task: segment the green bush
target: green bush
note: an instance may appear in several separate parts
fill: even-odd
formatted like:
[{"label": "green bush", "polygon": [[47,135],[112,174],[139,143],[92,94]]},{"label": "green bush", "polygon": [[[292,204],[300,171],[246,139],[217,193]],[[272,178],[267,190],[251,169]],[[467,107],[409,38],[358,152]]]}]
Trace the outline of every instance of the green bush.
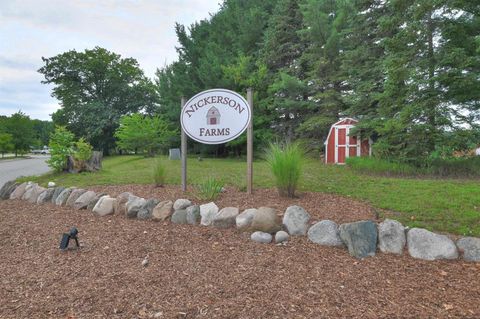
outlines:
[{"label": "green bush", "polygon": [[372,174],[376,174],[390,176],[409,176],[419,174],[421,173],[421,170],[410,165],[405,163],[390,161],[376,158],[372,157],[351,157],[346,159],[346,164],[350,167],[355,171],[362,173]]},{"label": "green bush", "polygon": [[51,135],[49,145],[51,157],[47,162],[50,167],[57,171],[61,171],[65,170],[68,156],[72,154],[73,150],[74,140],[74,134],[69,131],[64,127],[58,126],[55,130]]},{"label": "green bush", "polygon": [[166,169],[161,160],[157,159],[154,164],[153,171],[153,177],[154,183],[156,187],[161,187],[165,185],[166,177]]},{"label": "green bush", "polygon": [[439,159],[432,160],[429,170],[432,175],[443,177],[480,177],[480,156],[473,157],[457,158]]},{"label": "green bush", "polygon": [[214,178],[210,177],[202,183],[196,186],[196,194],[198,199],[206,201],[212,201],[216,199],[222,191],[224,184],[223,182]]},{"label": "green bush", "polygon": [[86,142],[84,138],[80,138],[75,144],[75,150],[73,156],[76,160],[85,162],[86,161],[90,159],[92,155],[92,151],[93,147],[87,142]]},{"label": "green bush", "polygon": [[369,157],[355,157],[346,159],[347,165],[357,172],[371,174],[375,174],[389,176],[422,176],[445,177],[459,178],[468,177],[480,177],[480,157],[453,158],[438,158],[431,160],[425,167],[418,167],[404,163],[395,161],[391,161]]},{"label": "green bush", "polygon": [[305,152],[302,146],[298,143],[275,144],[271,143],[266,152],[266,161],[271,170],[271,171],[275,178],[275,183],[280,195],[281,196],[294,197],[302,174],[303,166],[305,162]]}]

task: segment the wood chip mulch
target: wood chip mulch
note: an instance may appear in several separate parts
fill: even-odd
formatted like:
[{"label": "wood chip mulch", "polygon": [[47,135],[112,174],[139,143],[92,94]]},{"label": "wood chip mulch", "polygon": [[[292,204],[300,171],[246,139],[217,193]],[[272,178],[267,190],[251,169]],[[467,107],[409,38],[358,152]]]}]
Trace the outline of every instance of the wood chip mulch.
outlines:
[{"label": "wood chip mulch", "polygon": [[[32,205],[24,201],[0,201],[0,318],[480,318],[480,264],[452,261],[429,261],[415,260],[405,253],[401,256],[381,254],[362,260],[351,258],[345,249],[324,247],[312,243],[305,237],[293,237],[286,245],[262,244],[251,241],[247,233],[238,233],[235,229],[220,230],[207,227],[129,220],[122,216],[95,217],[90,211],[79,211],[50,204]],[[77,226],[82,249],[63,252],[58,249],[61,234],[73,226]],[[142,262],[148,255],[148,266],[142,266]]]}]

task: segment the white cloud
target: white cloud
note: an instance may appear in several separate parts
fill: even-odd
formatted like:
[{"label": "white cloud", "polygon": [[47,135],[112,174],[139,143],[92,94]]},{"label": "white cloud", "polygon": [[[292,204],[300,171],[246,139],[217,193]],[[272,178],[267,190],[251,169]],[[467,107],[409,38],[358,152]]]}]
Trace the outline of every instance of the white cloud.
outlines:
[{"label": "white cloud", "polygon": [[[18,0],[16,1],[0,1],[0,103],[18,103],[24,105],[30,105],[28,109],[22,108],[26,113],[48,119],[47,112],[52,113],[58,105],[49,95],[49,88],[41,84],[42,76],[35,72],[42,66],[41,56],[50,57],[72,49],[81,51],[98,45],[123,56],[136,58],[148,76],[153,77],[155,69],[173,61],[178,57],[175,50],[177,43],[174,28],[175,21],[187,25],[209,17],[209,13],[217,12],[220,4],[214,0],[180,0],[176,1],[136,0],[70,1],[58,0]],[[0,114],[8,113],[6,104],[0,104]]]}]

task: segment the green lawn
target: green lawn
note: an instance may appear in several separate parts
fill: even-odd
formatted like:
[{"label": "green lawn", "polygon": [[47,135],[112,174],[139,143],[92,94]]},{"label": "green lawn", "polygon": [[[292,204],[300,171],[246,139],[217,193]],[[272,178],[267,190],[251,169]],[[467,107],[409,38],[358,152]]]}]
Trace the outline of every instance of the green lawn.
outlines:
[{"label": "green lawn", "polygon": [[[394,217],[406,225],[465,235],[480,236],[480,180],[431,179],[397,178],[360,175],[343,166],[327,166],[316,160],[312,160],[307,163],[301,189],[306,190],[339,194],[366,201],[381,210],[393,211]],[[39,177],[23,178],[22,180],[32,180],[45,184],[49,181],[55,181],[58,185],[73,186],[81,186],[112,184],[146,184],[151,182],[153,159],[139,156],[117,156],[106,158],[103,163],[103,171],[96,173],[68,174],[50,174]],[[191,157],[188,162],[188,184],[196,184],[211,176],[221,179],[228,185],[234,185],[245,190],[246,163],[242,160],[230,159],[205,159],[201,161]],[[265,162],[257,160],[254,164],[254,187],[274,187],[273,178],[269,171]],[[180,184],[180,161],[170,161],[166,159],[162,161],[167,166],[167,184]]]}]

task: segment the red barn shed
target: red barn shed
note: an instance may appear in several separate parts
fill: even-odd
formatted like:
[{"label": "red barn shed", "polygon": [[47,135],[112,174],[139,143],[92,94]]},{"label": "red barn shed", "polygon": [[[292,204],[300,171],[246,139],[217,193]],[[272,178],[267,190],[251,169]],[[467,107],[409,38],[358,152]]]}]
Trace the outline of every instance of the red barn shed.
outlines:
[{"label": "red barn shed", "polygon": [[333,124],[330,129],[329,133],[325,142],[325,163],[330,164],[345,164],[345,158],[357,156],[371,156],[371,147],[372,141],[369,139],[362,139],[361,136],[350,136],[350,131],[358,122],[357,120],[350,118],[345,118]]}]

